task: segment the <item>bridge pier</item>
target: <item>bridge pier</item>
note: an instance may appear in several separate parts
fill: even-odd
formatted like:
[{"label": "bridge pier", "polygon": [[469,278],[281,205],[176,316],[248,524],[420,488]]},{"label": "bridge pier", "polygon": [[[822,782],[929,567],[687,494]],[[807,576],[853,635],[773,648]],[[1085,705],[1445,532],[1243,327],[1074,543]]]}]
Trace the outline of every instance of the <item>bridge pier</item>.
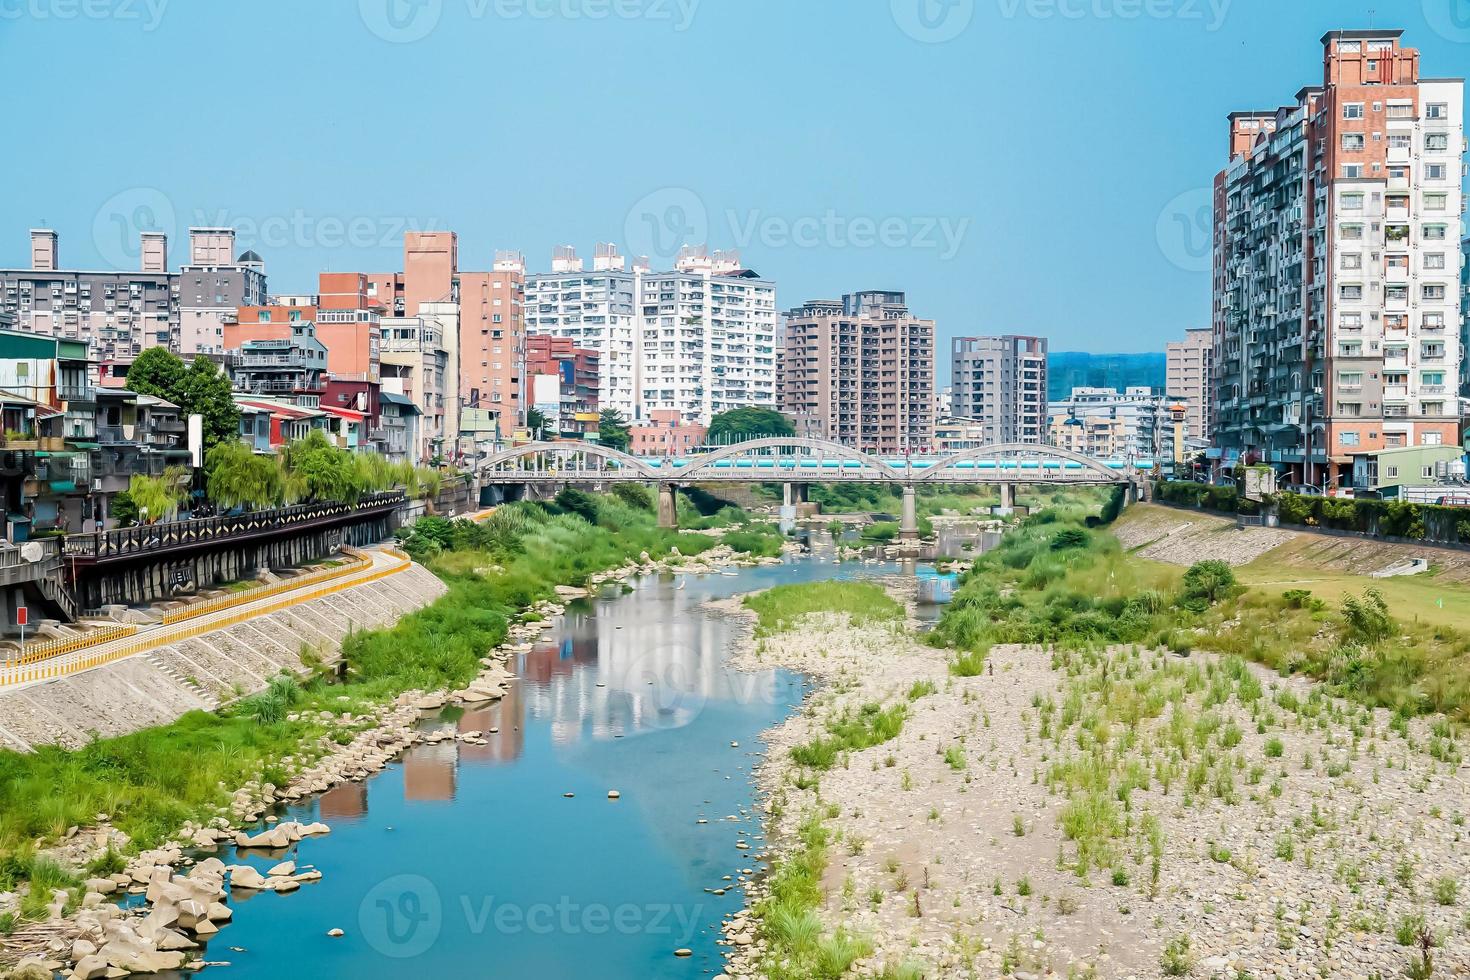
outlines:
[{"label": "bridge pier", "polygon": [[792,507],[809,501],[809,485],[805,483],[783,483],[783,506]]},{"label": "bridge pier", "polygon": [[658,496],[658,510],[657,527],[667,529],[677,529],[678,525],[677,510],[677,486],[671,483],[660,483],[657,488]]},{"label": "bridge pier", "polygon": [[1012,483],[1000,483],[999,488],[1000,494],[999,513],[1004,515],[1012,513],[1015,508],[1016,485]]},{"label": "bridge pier", "polygon": [[919,536],[919,530],[917,516],[916,489],[911,485],[904,485],[902,493],[901,518],[898,538],[902,541],[916,541]]}]

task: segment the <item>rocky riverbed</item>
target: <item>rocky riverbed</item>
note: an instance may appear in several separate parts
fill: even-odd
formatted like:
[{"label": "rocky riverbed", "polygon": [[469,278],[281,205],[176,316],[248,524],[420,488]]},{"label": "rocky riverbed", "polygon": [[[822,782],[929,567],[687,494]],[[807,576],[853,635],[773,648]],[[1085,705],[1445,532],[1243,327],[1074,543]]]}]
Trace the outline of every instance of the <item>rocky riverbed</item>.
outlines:
[{"label": "rocky riverbed", "polygon": [[[1309,681],[1282,679],[1236,660],[1191,659],[1134,648],[1066,654],[1025,647],[996,647],[977,676],[955,676],[950,653],[923,645],[910,626],[853,628],[844,618],[818,614],[780,635],[747,640],[741,662],[804,671],[826,682],[798,716],[768,733],[768,754],[758,771],[775,868],[801,849],[798,828],[815,816],[828,830],[821,916],[829,935],[841,927],[865,950],[850,975],[875,976],[914,965],[927,977],[1337,977],[1367,980],[1431,966],[1435,977],[1470,975],[1470,850],[1465,839],[1470,787],[1455,731],[1437,719],[1400,720],[1327,696]],[[791,750],[831,734],[831,723],[866,706],[903,707],[907,717],[897,738],[843,753],[826,770],[798,766]],[[748,908],[726,922],[727,977],[767,976],[773,927],[759,916],[767,878],[747,884]]]}]

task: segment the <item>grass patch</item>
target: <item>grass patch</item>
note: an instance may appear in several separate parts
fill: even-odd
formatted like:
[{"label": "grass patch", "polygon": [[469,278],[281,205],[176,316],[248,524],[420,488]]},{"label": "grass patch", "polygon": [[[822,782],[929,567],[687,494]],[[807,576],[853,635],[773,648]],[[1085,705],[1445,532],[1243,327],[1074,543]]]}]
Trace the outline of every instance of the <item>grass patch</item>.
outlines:
[{"label": "grass patch", "polygon": [[908,715],[907,704],[896,704],[885,709],[876,703],[868,703],[856,711],[846,711],[828,722],[827,727],[831,737],[820,737],[806,744],[792,747],[792,758],[800,765],[821,770],[830,769],[843,752],[859,751],[888,741],[898,736]]},{"label": "grass patch", "polygon": [[904,618],[904,608],[879,586],[868,582],[825,581],[778,586],[745,598],[744,605],[758,615],[758,635],[769,635],[793,628],[804,616],[820,613],[846,614],[854,626],[882,623],[900,624]]}]

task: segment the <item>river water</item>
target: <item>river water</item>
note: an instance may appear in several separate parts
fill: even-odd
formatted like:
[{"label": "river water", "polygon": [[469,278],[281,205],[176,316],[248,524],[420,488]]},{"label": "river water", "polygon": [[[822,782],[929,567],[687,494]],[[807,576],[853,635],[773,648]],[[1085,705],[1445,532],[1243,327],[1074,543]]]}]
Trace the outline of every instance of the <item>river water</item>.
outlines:
[{"label": "river water", "polygon": [[[327,821],[333,833],[304,841],[291,857],[324,873],[295,894],[264,893],[234,900],[235,919],[210,942],[206,959],[231,963],[208,974],[238,977],[391,977],[598,978],[608,980],[708,977],[721,971],[719,922],[743,903],[738,876],[761,869],[762,828],[751,811],[760,732],[787,717],[809,691],[806,678],[780,670],[749,674],[726,668],[737,626],[700,608],[705,601],[785,583],[899,573],[900,565],[803,558],[724,574],[646,577],[571,606],[540,643],[512,663],[518,679],[505,699],[485,709],[450,709],[425,721],[425,727],[484,732],[489,745],[421,744],[366,783],[340,786],[305,805],[280,810],[282,819]],[[278,858],[220,855],[267,869]]]}]

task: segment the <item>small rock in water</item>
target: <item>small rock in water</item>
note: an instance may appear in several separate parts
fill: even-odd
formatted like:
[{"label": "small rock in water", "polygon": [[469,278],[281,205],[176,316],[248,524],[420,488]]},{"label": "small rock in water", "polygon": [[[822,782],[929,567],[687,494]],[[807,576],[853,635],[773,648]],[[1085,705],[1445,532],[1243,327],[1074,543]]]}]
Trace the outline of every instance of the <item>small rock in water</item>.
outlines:
[{"label": "small rock in water", "polygon": [[574,798],[575,794],[572,792],[567,792],[563,794],[565,798],[569,799]]},{"label": "small rock in water", "polygon": [[621,795],[619,791],[614,789],[615,790],[609,790],[607,794],[608,799],[613,800],[619,799]]},{"label": "small rock in water", "polygon": [[737,741],[730,741],[730,748],[739,748],[739,742]]},{"label": "small rock in water", "polygon": [[692,950],[687,948],[681,948],[674,951],[674,955],[677,957],[688,957],[692,955]]},{"label": "small rock in water", "polygon": [[333,928],[326,933],[330,937],[341,937],[345,935],[344,931],[340,928]]}]

